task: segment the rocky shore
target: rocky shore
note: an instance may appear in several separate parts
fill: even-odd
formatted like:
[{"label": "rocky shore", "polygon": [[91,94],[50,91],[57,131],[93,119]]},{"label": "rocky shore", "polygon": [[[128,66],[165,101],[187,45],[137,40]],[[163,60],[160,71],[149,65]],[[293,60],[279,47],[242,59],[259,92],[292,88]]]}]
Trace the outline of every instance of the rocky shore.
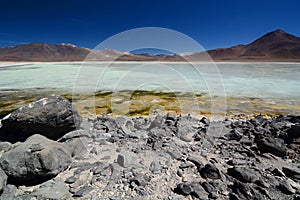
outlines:
[{"label": "rocky shore", "polygon": [[221,121],[211,121],[204,117],[188,116],[177,116],[170,114],[145,117],[115,117],[103,116],[95,118],[83,119],[68,100],[58,95],[52,95],[22,107],[6,116],[1,120],[0,137],[0,199],[144,199],[300,199],[300,116],[279,116],[271,118],[266,118],[259,116],[248,120],[242,119],[228,119]]}]

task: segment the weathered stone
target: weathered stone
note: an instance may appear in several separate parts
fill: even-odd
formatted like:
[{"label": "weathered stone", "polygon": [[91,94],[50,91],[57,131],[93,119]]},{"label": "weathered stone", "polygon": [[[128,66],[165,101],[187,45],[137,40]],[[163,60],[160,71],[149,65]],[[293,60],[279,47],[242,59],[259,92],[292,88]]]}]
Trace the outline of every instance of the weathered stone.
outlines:
[{"label": "weathered stone", "polygon": [[62,142],[70,141],[71,140],[77,138],[90,138],[91,136],[91,135],[88,131],[84,130],[75,130],[67,133],[57,140],[57,141]]},{"label": "weathered stone", "polygon": [[280,169],[276,168],[272,170],[272,173],[276,176],[284,177],[285,175]]},{"label": "weathered stone", "polygon": [[75,181],[78,179],[73,176],[70,177],[65,180],[65,183],[70,184],[75,183],[73,182],[77,182]]},{"label": "weathered stone", "polygon": [[259,179],[255,181],[255,185],[256,183],[257,185],[262,187],[265,188],[269,188],[270,186],[270,184],[265,181],[265,180],[260,177]]},{"label": "weathered stone", "polygon": [[234,166],[239,165],[244,165],[248,162],[246,160],[238,159],[232,159],[228,161],[227,164],[230,165]]},{"label": "weathered stone", "polygon": [[182,140],[186,142],[191,142],[194,138],[195,135],[197,135],[198,129],[197,130],[199,120],[190,116],[183,116],[179,118],[176,124],[177,126],[177,136]]},{"label": "weathered stone", "polygon": [[159,115],[157,115],[153,121],[151,123],[148,129],[149,130],[153,129],[154,128],[160,128],[162,127],[165,120],[163,116]]},{"label": "weathered stone", "polygon": [[79,189],[79,190],[74,193],[73,197],[82,197],[88,193],[92,190],[92,187],[88,185],[84,185],[84,186]]},{"label": "weathered stone", "polygon": [[134,121],[133,123],[132,119],[126,116],[121,116],[123,117],[118,117],[116,118],[116,122],[120,131],[121,131],[126,135],[130,137],[132,136],[132,132],[135,132]]},{"label": "weathered stone", "polygon": [[177,159],[177,160],[181,159],[181,154],[178,150],[174,150],[170,149],[171,150],[167,150],[167,153],[173,157],[171,158]]},{"label": "weathered stone", "polygon": [[188,162],[181,163],[179,166],[180,169],[188,168],[194,166],[195,166],[192,162],[186,161]]},{"label": "weathered stone", "polygon": [[23,140],[30,136],[34,134],[40,134],[45,136],[50,139],[57,140],[65,134],[75,129],[79,126],[81,122],[81,118],[78,112],[72,105],[68,100],[58,95],[52,95],[50,96],[39,100],[28,105],[24,106],[13,112],[8,115],[2,119],[2,124],[5,129],[9,131],[10,138],[6,138],[8,139]]},{"label": "weathered stone", "polygon": [[208,198],[208,194],[204,189],[199,182],[194,182],[190,184],[190,185],[192,189],[191,196],[193,196],[200,199],[208,199],[207,196]]},{"label": "weathered stone", "polygon": [[[0,197],[0,200],[21,200],[26,199],[26,197],[27,196],[23,196],[24,192],[23,191],[18,189],[16,186],[8,184],[8,185],[5,186],[7,187],[4,187],[3,191]],[[27,198],[27,199],[31,199],[29,198]],[[27,197],[29,197],[28,195]]]},{"label": "weathered stone", "polygon": [[200,156],[197,156],[191,155],[187,157],[187,160],[191,161],[193,163],[198,167],[203,167],[204,166],[202,162],[201,163],[201,159]]},{"label": "weathered stone", "polygon": [[230,133],[226,134],[225,133],[225,137],[229,140],[238,140],[238,141],[242,138],[242,134],[236,130],[234,128]]},{"label": "weathered stone", "polygon": [[264,198],[261,194],[254,190],[251,186],[241,182],[237,181],[235,181],[232,187],[233,192],[238,196],[238,199],[249,199],[264,200]]},{"label": "weathered stone", "polygon": [[161,163],[160,165],[159,161],[153,161],[150,165],[149,170],[152,172],[160,171],[162,168]]},{"label": "weathered stone", "polygon": [[41,185],[41,186],[32,193],[35,196],[39,199],[64,199],[66,200],[71,198],[72,196],[70,192],[69,194],[69,188],[61,179],[58,179],[54,180],[50,180],[42,184]]},{"label": "weathered stone", "polygon": [[283,140],[278,138],[274,138],[268,137],[269,138],[264,138],[260,140],[257,141],[257,146],[260,152],[265,153],[270,153],[277,156],[282,157],[286,155],[287,150]]},{"label": "weathered stone", "polygon": [[204,117],[199,121],[202,123],[206,125],[208,125],[210,123],[209,119],[208,119],[205,117]]},{"label": "weathered stone", "polygon": [[288,136],[292,138],[299,138],[300,136],[300,124],[296,124],[292,126],[291,127],[291,128],[287,130]]},{"label": "weathered stone", "polygon": [[93,175],[95,175],[99,174],[108,167],[106,166],[108,165],[103,164],[105,163],[100,162],[99,163],[96,167],[93,172]]},{"label": "weathered stone", "polygon": [[297,181],[300,181],[300,170],[295,169],[286,167],[282,167],[282,170],[285,175],[290,178]]},{"label": "weathered stone", "polygon": [[34,135],[30,137],[24,142],[20,144],[14,148],[4,153],[0,159],[0,164],[2,168],[8,176],[10,180],[15,182],[19,184],[30,181],[30,185],[35,181],[42,181],[51,178],[67,168],[71,162],[71,156],[69,151],[65,145],[48,139],[46,137],[39,135]]},{"label": "weathered stone", "polygon": [[239,180],[240,181],[247,183],[251,183],[258,179],[259,178],[258,173],[257,173],[253,170],[247,168],[241,167],[236,167],[234,168],[229,168],[227,172],[229,175]]},{"label": "weathered stone", "polygon": [[221,177],[219,170],[214,165],[210,164],[206,164],[204,167],[199,170],[202,177],[206,179],[208,178],[213,179],[220,179]]},{"label": "weathered stone", "polygon": [[134,153],[130,152],[123,152],[123,153],[118,155],[117,160],[117,162],[120,166],[125,167],[125,168],[130,166],[134,164],[136,160],[136,155],[135,157]]},{"label": "weathered stone", "polygon": [[193,136],[196,134],[196,130],[192,129],[191,127],[185,126],[179,126],[178,129],[178,133],[177,133],[179,138],[183,141],[187,142],[191,142],[193,140]]},{"label": "weathered stone", "polygon": [[0,194],[2,192],[4,187],[6,186],[7,180],[7,176],[4,171],[0,168]]},{"label": "weathered stone", "polygon": [[282,181],[280,181],[279,185],[277,187],[285,194],[290,195],[295,193],[296,192],[295,189],[292,188],[288,181],[284,180]]},{"label": "weathered stone", "polygon": [[70,152],[72,157],[74,157],[76,159],[84,159],[84,156],[87,152],[88,138],[84,137],[82,138],[76,138],[68,140],[65,142],[64,143],[69,149]]},{"label": "weathered stone", "polygon": [[148,175],[137,173],[139,174],[135,174],[133,178],[130,179],[130,181],[136,182],[134,183],[138,186],[144,187],[148,184],[151,179],[151,177],[147,176]]},{"label": "weathered stone", "polygon": [[206,181],[202,183],[202,186],[206,192],[211,193],[213,193],[215,191],[215,187],[208,182],[207,183]]},{"label": "weathered stone", "polygon": [[0,152],[5,152],[11,149],[12,145],[11,143],[7,142],[0,142]]},{"label": "weathered stone", "polygon": [[174,192],[175,192],[182,195],[189,195],[192,191],[193,193],[193,191],[192,187],[188,184],[187,184],[182,183],[178,184],[174,190]]}]

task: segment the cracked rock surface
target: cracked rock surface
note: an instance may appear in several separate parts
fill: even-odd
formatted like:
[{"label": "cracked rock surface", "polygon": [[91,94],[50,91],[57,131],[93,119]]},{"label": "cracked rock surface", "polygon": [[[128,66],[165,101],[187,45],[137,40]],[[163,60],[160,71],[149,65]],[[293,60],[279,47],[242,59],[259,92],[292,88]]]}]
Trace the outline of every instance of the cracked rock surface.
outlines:
[{"label": "cracked rock surface", "polygon": [[[300,193],[300,116],[280,116],[273,118],[265,118],[258,116],[249,120],[239,119],[228,119],[221,121],[211,121],[205,117],[183,116],[175,116],[168,114],[146,117],[112,117],[104,116],[93,119],[84,119],[78,129],[66,133],[55,141],[37,134],[30,137],[24,142],[19,142],[12,144],[6,141],[0,142],[1,157],[0,164],[4,172],[0,171],[0,189],[2,188],[0,199],[300,199]],[[37,184],[33,180],[40,180]]]}]

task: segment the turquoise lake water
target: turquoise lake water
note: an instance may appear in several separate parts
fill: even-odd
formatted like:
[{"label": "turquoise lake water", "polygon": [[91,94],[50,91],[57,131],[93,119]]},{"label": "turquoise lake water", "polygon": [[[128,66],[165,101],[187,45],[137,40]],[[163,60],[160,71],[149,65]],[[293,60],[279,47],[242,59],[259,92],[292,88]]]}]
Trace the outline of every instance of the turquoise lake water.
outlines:
[{"label": "turquoise lake water", "polygon": [[0,67],[0,90],[29,89],[39,88],[52,89],[60,89],[68,91],[83,92],[129,90],[159,90],[171,92],[186,92],[203,93],[209,95],[240,97],[248,97],[272,99],[294,99],[296,100],[300,98],[300,63],[212,63],[169,63],[163,62],[159,63],[141,62],[120,62],[111,64],[102,62],[103,63],[53,63],[31,64],[15,66]]}]

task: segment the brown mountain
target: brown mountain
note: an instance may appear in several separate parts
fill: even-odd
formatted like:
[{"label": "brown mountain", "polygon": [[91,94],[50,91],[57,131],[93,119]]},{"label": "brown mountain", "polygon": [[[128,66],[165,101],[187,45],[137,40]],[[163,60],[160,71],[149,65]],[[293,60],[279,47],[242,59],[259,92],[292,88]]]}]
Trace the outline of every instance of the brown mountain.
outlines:
[{"label": "brown mountain", "polygon": [[143,54],[137,55],[127,52],[123,52],[116,50],[107,49],[103,50],[92,50],[85,48],[81,48],[71,44],[58,44],[36,43],[32,43],[28,44],[0,48],[0,61],[16,61],[14,62],[23,61],[31,61],[46,62],[69,61],[81,61],[85,60],[92,61],[110,61],[114,60],[121,61],[177,61],[181,57],[174,55],[165,55],[161,54],[159,55]]},{"label": "brown mountain", "polygon": [[186,54],[181,56],[180,54],[168,55],[161,54],[157,55],[147,54],[132,54],[132,53],[106,49],[105,50],[97,51],[79,47],[69,44],[59,44],[33,43],[15,46],[0,48],[0,61],[43,61],[47,62],[64,61],[82,61],[86,59],[92,61],[110,61],[114,60],[123,61],[182,61],[185,59],[198,61],[203,60],[210,60],[209,54],[213,60],[218,61],[300,61],[300,38],[287,33],[282,30],[277,30],[266,34],[249,44],[245,45],[239,45],[228,48],[220,48],[203,52]]},{"label": "brown mountain", "polygon": [[122,60],[144,60],[149,58],[128,53],[115,50],[106,49],[100,51],[83,48],[70,44],[50,44],[38,42],[16,46],[12,46],[0,48],[0,61],[37,61],[46,62],[69,61],[82,61],[86,59],[93,61],[109,61],[114,60],[118,58]]},{"label": "brown mountain", "polygon": [[182,57],[180,55],[174,54],[175,55],[158,54],[152,55],[154,54],[132,54],[129,56],[125,54],[126,55],[123,55],[116,60],[121,61],[184,61]]},{"label": "brown mountain", "polygon": [[208,51],[208,52],[213,59],[219,61],[225,60],[229,60],[235,61],[233,60],[250,61],[252,60],[257,61],[287,61],[291,60],[292,61],[300,61],[300,38],[293,35],[287,33],[282,30],[278,29],[278,30],[268,33],[264,35],[258,39],[246,45],[240,45],[229,48],[224,48],[216,49]]},{"label": "brown mountain", "polygon": [[58,61],[75,61],[82,60],[90,53],[89,49],[82,48],[69,44],[58,44],[60,45],[41,43],[32,43],[28,44],[23,45],[0,48],[0,60],[3,61],[53,61],[51,62]]},{"label": "brown mountain", "polygon": [[89,55],[87,56],[85,60],[88,61],[114,61],[112,60],[121,61],[181,61],[183,60],[181,56],[174,54],[176,55],[171,55],[159,54],[155,55],[151,54],[134,54],[127,52],[123,52],[115,50],[107,49],[103,50],[95,50],[91,51]]}]

